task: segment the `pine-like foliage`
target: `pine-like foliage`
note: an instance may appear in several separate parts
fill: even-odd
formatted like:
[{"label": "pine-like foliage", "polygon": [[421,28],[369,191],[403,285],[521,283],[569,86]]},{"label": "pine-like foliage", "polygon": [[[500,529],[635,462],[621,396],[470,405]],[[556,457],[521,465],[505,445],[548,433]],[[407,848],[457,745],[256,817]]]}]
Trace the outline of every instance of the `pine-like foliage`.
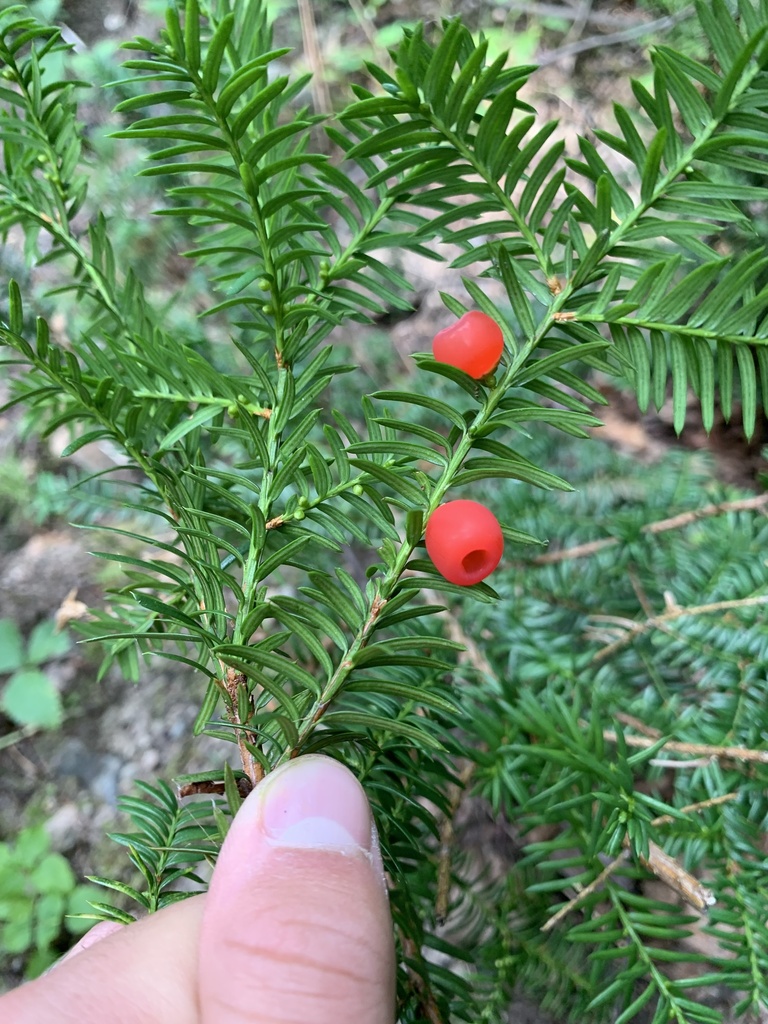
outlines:
[{"label": "pine-like foliage", "polygon": [[[128,849],[131,862],[142,877],[145,887],[142,891],[125,883],[97,876],[89,876],[91,880],[117,892],[137,904],[144,911],[151,912],[205,890],[205,882],[196,872],[197,864],[206,859],[214,860],[226,828],[220,831],[208,804],[192,801],[181,807],[176,796],[167,783],[161,782],[157,787],[138,782],[142,797],[122,797],[118,808],[129,817],[138,831],[130,833],[114,833],[109,837]],[[106,919],[129,924],[134,920],[133,916],[108,904],[94,903],[92,907]],[[181,879],[190,880],[194,886],[186,890],[175,888]]]},{"label": "pine-like foliage", "polygon": [[[0,14],[2,168],[0,172],[0,227],[24,231],[30,263],[57,261],[84,324],[66,342],[53,338],[43,317],[30,324],[14,281],[0,338],[17,370],[12,401],[35,409],[44,430],[72,429],[68,453],[105,438],[123,450],[137,478],[124,503],[146,527],[114,526],[101,557],[121,563],[127,581],[88,630],[131,677],[147,651],[187,663],[203,682],[196,728],[236,743],[248,783],[300,752],[323,750],[355,767],[371,795],[393,888],[402,1021],[477,1020],[477,994],[463,973],[437,964],[429,951],[462,955],[436,934],[435,893],[445,884],[440,818],[454,813],[457,759],[473,745],[457,732],[468,699],[449,688],[458,643],[444,635],[433,593],[452,601],[466,593],[491,607],[496,595],[485,583],[466,590],[442,579],[421,552],[424,523],[448,493],[494,477],[554,493],[571,485],[521,446],[527,432],[542,423],[583,439],[601,395],[582,373],[585,367],[630,378],[642,407],[663,401],[671,378],[676,427],[681,428],[689,386],[699,396],[705,425],[713,423],[716,390],[726,419],[738,389],[747,434],[754,430],[758,398],[768,396],[765,257],[760,247],[724,258],[718,243],[727,224],[750,230],[748,204],[764,195],[743,176],[762,174],[768,138],[768,0],[741,0],[735,17],[722,0],[697,5],[714,57],[706,66],[657,47],[653,91],[634,85],[641,116],[616,106],[617,132],[580,140],[581,160],[568,159],[518,95],[532,68],[508,68],[454,19],[432,38],[417,26],[392,54],[393,73],[369,67],[376,91],[362,90],[336,118],[298,107],[306,81],[283,75],[261,0],[188,0],[170,5],[161,39],[130,42],[117,136],[145,143],[149,158],[141,173],[164,181],[168,201],[158,213],[183,220],[194,241],[190,252],[220,295],[194,338],[172,331],[112,242],[109,222],[95,215],[83,230],[87,176],[75,96],[84,84],[48,74],[46,61],[66,51],[57,34],[14,6]],[[555,848],[567,850],[588,830],[587,852],[575,855],[584,880],[628,838],[632,854],[647,856],[652,818],[663,802],[632,789],[633,773],[652,756],[617,745],[608,759],[604,708],[571,706],[562,697],[545,705],[531,697],[510,710],[515,736],[497,736],[506,780],[526,808],[544,805],[564,831],[529,861],[541,877],[529,892],[549,891]],[[408,283],[381,253],[401,249],[437,258],[437,241],[459,247],[468,301],[502,323],[506,352],[494,377],[479,381],[420,355],[418,386],[397,390],[387,381],[352,413],[340,410],[334,380],[351,368],[336,361],[333,331],[407,304]],[[657,978],[648,914],[618,890],[592,900],[614,945],[624,1022],[657,997],[656,1019],[703,1020]],[[129,846],[148,886],[138,902],[156,907],[167,898],[175,864],[157,854],[170,844],[187,856],[196,846],[164,788],[131,811],[145,838]],[[760,960],[738,954],[731,972],[752,993]],[[344,568],[344,552],[353,543],[371,553],[364,574]],[[484,277],[501,280],[510,304],[498,309],[483,290]],[[743,904],[724,896],[721,931],[743,919]],[[761,824],[755,809],[734,822],[729,844]],[[672,940],[687,922],[671,910],[660,929]],[[633,170],[619,178],[603,147],[616,151]],[[225,356],[211,338],[223,321],[230,343]],[[508,541],[531,542],[531,533],[506,523]],[[226,786],[231,810],[240,799],[231,775]],[[128,554],[114,551],[119,537],[138,544]],[[467,308],[456,296],[444,296],[450,312]],[[322,129],[333,149],[312,145]],[[513,943],[502,919],[493,933]],[[604,978],[592,965],[586,986]],[[560,962],[554,942],[544,957]]]},{"label": "pine-like foliage", "polygon": [[[568,516],[556,503],[510,491],[502,500],[523,527],[551,538],[554,551],[522,560],[505,574],[499,590],[507,601],[475,612],[465,627],[481,646],[485,679],[476,685],[473,732],[482,745],[476,777],[494,812],[510,823],[518,851],[494,889],[499,932],[487,952],[489,966],[537,991],[556,1018],[631,1020],[644,1009],[654,1021],[718,1021],[721,1013],[709,1003],[713,985],[734,988],[736,1013],[759,1013],[766,1004],[768,951],[763,882],[768,760],[764,746],[764,684],[768,647],[764,610],[768,595],[768,569],[755,555],[768,541],[764,500],[716,485],[700,457],[673,453],[649,475],[648,467],[599,447],[583,465],[578,443],[539,438],[537,453],[559,468],[569,467],[578,493],[568,496]],[[693,905],[701,884],[717,899],[713,906]],[[703,931],[717,938],[720,947],[688,941]]]}]

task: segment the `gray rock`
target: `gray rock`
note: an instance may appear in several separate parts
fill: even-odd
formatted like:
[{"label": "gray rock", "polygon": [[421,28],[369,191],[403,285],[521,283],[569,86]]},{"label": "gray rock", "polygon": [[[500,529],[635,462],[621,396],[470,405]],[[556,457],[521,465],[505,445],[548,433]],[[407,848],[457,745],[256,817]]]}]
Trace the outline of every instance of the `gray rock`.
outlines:
[{"label": "gray rock", "polygon": [[68,738],[52,751],[48,760],[49,767],[53,773],[61,777],[71,776],[102,801],[112,806],[116,805],[118,793],[118,784],[121,762],[117,756],[89,749],[80,738]]},{"label": "gray rock", "polygon": [[74,802],[66,802],[45,822],[46,830],[50,837],[52,849],[62,853],[66,853],[73,849],[81,838],[84,831],[84,824],[80,810]]},{"label": "gray rock", "polygon": [[72,590],[82,588],[94,572],[94,561],[70,533],[54,531],[35,535],[20,549],[0,559],[0,618],[12,619],[23,632],[30,630],[37,622],[52,615]]}]

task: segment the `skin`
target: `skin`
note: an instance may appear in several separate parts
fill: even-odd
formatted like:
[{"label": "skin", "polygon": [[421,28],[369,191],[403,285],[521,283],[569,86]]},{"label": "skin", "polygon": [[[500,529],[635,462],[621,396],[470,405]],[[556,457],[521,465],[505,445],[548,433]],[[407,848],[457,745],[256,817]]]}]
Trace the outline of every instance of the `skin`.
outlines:
[{"label": "skin", "polygon": [[358,782],[344,767],[326,757],[309,756],[289,763],[267,777],[244,802],[224,842],[208,893],[170,906],[130,926],[99,924],[48,974],[0,998],[0,1019],[5,1024],[285,1024],[394,1024],[394,938],[380,855],[368,803]]}]

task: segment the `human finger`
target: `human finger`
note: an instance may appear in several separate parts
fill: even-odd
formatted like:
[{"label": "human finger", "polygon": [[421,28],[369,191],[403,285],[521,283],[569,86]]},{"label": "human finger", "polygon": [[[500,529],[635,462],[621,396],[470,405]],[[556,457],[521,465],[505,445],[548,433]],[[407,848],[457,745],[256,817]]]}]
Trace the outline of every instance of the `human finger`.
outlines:
[{"label": "human finger", "polygon": [[394,959],[392,926],[377,839],[368,802],[358,781],[344,766],[327,757],[309,755],[292,761],[272,773],[250,794],[234,820],[220,855],[207,900],[200,942],[199,973],[201,1024],[390,1024],[394,1019]]}]

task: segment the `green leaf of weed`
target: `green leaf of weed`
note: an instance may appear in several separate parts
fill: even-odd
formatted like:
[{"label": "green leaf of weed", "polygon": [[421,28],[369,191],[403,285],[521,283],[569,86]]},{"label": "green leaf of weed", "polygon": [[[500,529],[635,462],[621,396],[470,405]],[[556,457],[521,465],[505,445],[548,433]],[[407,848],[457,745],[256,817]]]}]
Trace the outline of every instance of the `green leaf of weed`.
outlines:
[{"label": "green leaf of weed", "polygon": [[25,662],[23,640],[14,622],[8,619],[0,619],[0,673],[10,673],[21,667]]},{"label": "green leaf of weed", "polygon": [[39,624],[33,629],[28,642],[27,661],[33,665],[39,665],[47,661],[67,654],[72,644],[67,634],[57,629],[55,622],[50,619]]},{"label": "green leaf of weed", "polygon": [[74,888],[75,882],[74,874],[67,860],[60,853],[52,852],[43,858],[30,874],[30,880],[40,894],[66,894]]},{"label": "green leaf of weed", "polygon": [[35,669],[21,669],[12,676],[0,697],[0,709],[18,725],[27,725],[39,728],[57,728],[62,722],[62,713],[60,697],[52,682],[45,674]]}]

